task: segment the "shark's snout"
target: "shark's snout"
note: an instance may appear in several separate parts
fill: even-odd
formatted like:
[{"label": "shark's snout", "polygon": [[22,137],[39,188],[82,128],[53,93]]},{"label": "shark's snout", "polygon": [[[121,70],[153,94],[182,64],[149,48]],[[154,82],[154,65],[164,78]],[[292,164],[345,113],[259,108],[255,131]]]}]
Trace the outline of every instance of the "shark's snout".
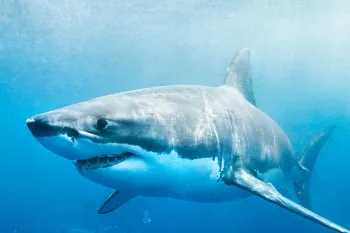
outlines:
[{"label": "shark's snout", "polygon": [[33,135],[33,136],[38,137],[52,136],[56,135],[59,131],[59,128],[57,127],[52,126],[46,121],[37,117],[32,117],[26,120],[26,122],[27,126]]},{"label": "shark's snout", "polygon": [[78,143],[77,140],[81,138],[81,134],[79,130],[75,128],[73,124],[69,120],[65,119],[61,119],[53,117],[48,114],[41,114],[32,117],[26,120],[26,124],[32,134],[42,146],[58,155],[71,160],[84,159],[88,159],[92,155],[84,156],[88,152],[90,148],[84,149],[82,146],[82,142]]},{"label": "shark's snout", "polygon": [[35,138],[44,137],[56,136],[60,134],[64,133],[71,137],[75,137],[79,136],[79,132],[76,129],[62,126],[56,126],[49,123],[46,119],[39,116],[35,116],[28,119],[26,121],[27,126]]}]

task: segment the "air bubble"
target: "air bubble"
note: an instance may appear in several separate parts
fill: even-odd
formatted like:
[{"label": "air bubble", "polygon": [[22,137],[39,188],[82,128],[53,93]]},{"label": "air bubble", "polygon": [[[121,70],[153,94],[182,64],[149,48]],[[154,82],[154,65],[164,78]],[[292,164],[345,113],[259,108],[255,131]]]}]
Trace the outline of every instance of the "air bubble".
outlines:
[{"label": "air bubble", "polygon": [[143,220],[142,220],[144,224],[150,224],[151,223],[151,219],[150,215],[148,211],[144,211],[143,214]]}]

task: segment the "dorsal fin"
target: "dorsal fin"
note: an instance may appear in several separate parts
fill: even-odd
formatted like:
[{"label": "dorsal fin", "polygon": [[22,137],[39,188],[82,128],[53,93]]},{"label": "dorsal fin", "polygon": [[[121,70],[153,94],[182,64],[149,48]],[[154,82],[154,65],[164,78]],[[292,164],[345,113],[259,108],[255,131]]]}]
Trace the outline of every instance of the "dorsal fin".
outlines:
[{"label": "dorsal fin", "polygon": [[227,69],[225,78],[223,84],[229,86],[237,88],[245,97],[250,103],[256,106],[256,102],[255,100],[254,93],[252,85],[252,79],[250,59],[250,53],[249,49],[245,48],[240,50],[233,59],[228,69]]}]

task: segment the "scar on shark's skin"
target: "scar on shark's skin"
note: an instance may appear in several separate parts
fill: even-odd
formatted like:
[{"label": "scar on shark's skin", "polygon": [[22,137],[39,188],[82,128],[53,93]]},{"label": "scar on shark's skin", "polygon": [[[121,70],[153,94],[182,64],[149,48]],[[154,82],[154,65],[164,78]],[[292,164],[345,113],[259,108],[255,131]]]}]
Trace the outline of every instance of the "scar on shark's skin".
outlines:
[{"label": "scar on shark's skin", "polygon": [[198,86],[167,86],[142,89],[105,96],[69,106],[31,117],[27,121],[27,125],[33,135],[44,147],[60,156],[73,161],[79,174],[94,182],[115,190],[100,208],[99,214],[108,213],[123,205],[137,196],[168,197],[195,202],[214,203],[237,200],[254,195],[317,223],[339,232],[350,232],[311,211],[311,200],[309,192],[309,179],[318,156],[334,130],[334,126],[328,127],[309,143],[300,157],[295,155],[288,137],[278,124],[258,108],[254,94],[249,49],[241,49],[233,59],[227,71],[222,85],[218,87]]}]

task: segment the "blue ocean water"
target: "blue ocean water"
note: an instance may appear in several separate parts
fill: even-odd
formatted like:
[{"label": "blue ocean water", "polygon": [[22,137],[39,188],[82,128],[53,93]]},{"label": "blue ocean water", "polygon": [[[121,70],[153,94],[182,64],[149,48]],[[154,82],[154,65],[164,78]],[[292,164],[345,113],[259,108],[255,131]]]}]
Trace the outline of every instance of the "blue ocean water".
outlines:
[{"label": "blue ocean water", "polygon": [[177,84],[220,85],[231,58],[243,46],[251,49],[254,85],[258,106],[280,124],[289,136],[297,153],[319,132],[330,124],[337,124],[336,131],[323,150],[311,177],[311,191],[314,211],[345,227],[350,228],[350,183],[348,176],[350,169],[350,42],[350,4],[347,0],[327,2],[314,0],[308,1],[279,1],[275,0],[237,1],[145,1],[79,0],[75,1],[14,0],[0,2],[0,145],[1,168],[0,173],[0,232],[12,233],[19,223],[18,233],[61,233],[74,228],[82,228],[96,231],[116,224],[115,232],[331,232],[331,231],[255,197],[235,202],[215,204],[201,204],[174,200],[138,197],[111,214],[100,216],[96,211],[112,190],[93,183],[80,176],[70,162],[46,150],[36,142],[26,127],[25,120],[30,116],[95,97],[117,92],[153,86]]}]

